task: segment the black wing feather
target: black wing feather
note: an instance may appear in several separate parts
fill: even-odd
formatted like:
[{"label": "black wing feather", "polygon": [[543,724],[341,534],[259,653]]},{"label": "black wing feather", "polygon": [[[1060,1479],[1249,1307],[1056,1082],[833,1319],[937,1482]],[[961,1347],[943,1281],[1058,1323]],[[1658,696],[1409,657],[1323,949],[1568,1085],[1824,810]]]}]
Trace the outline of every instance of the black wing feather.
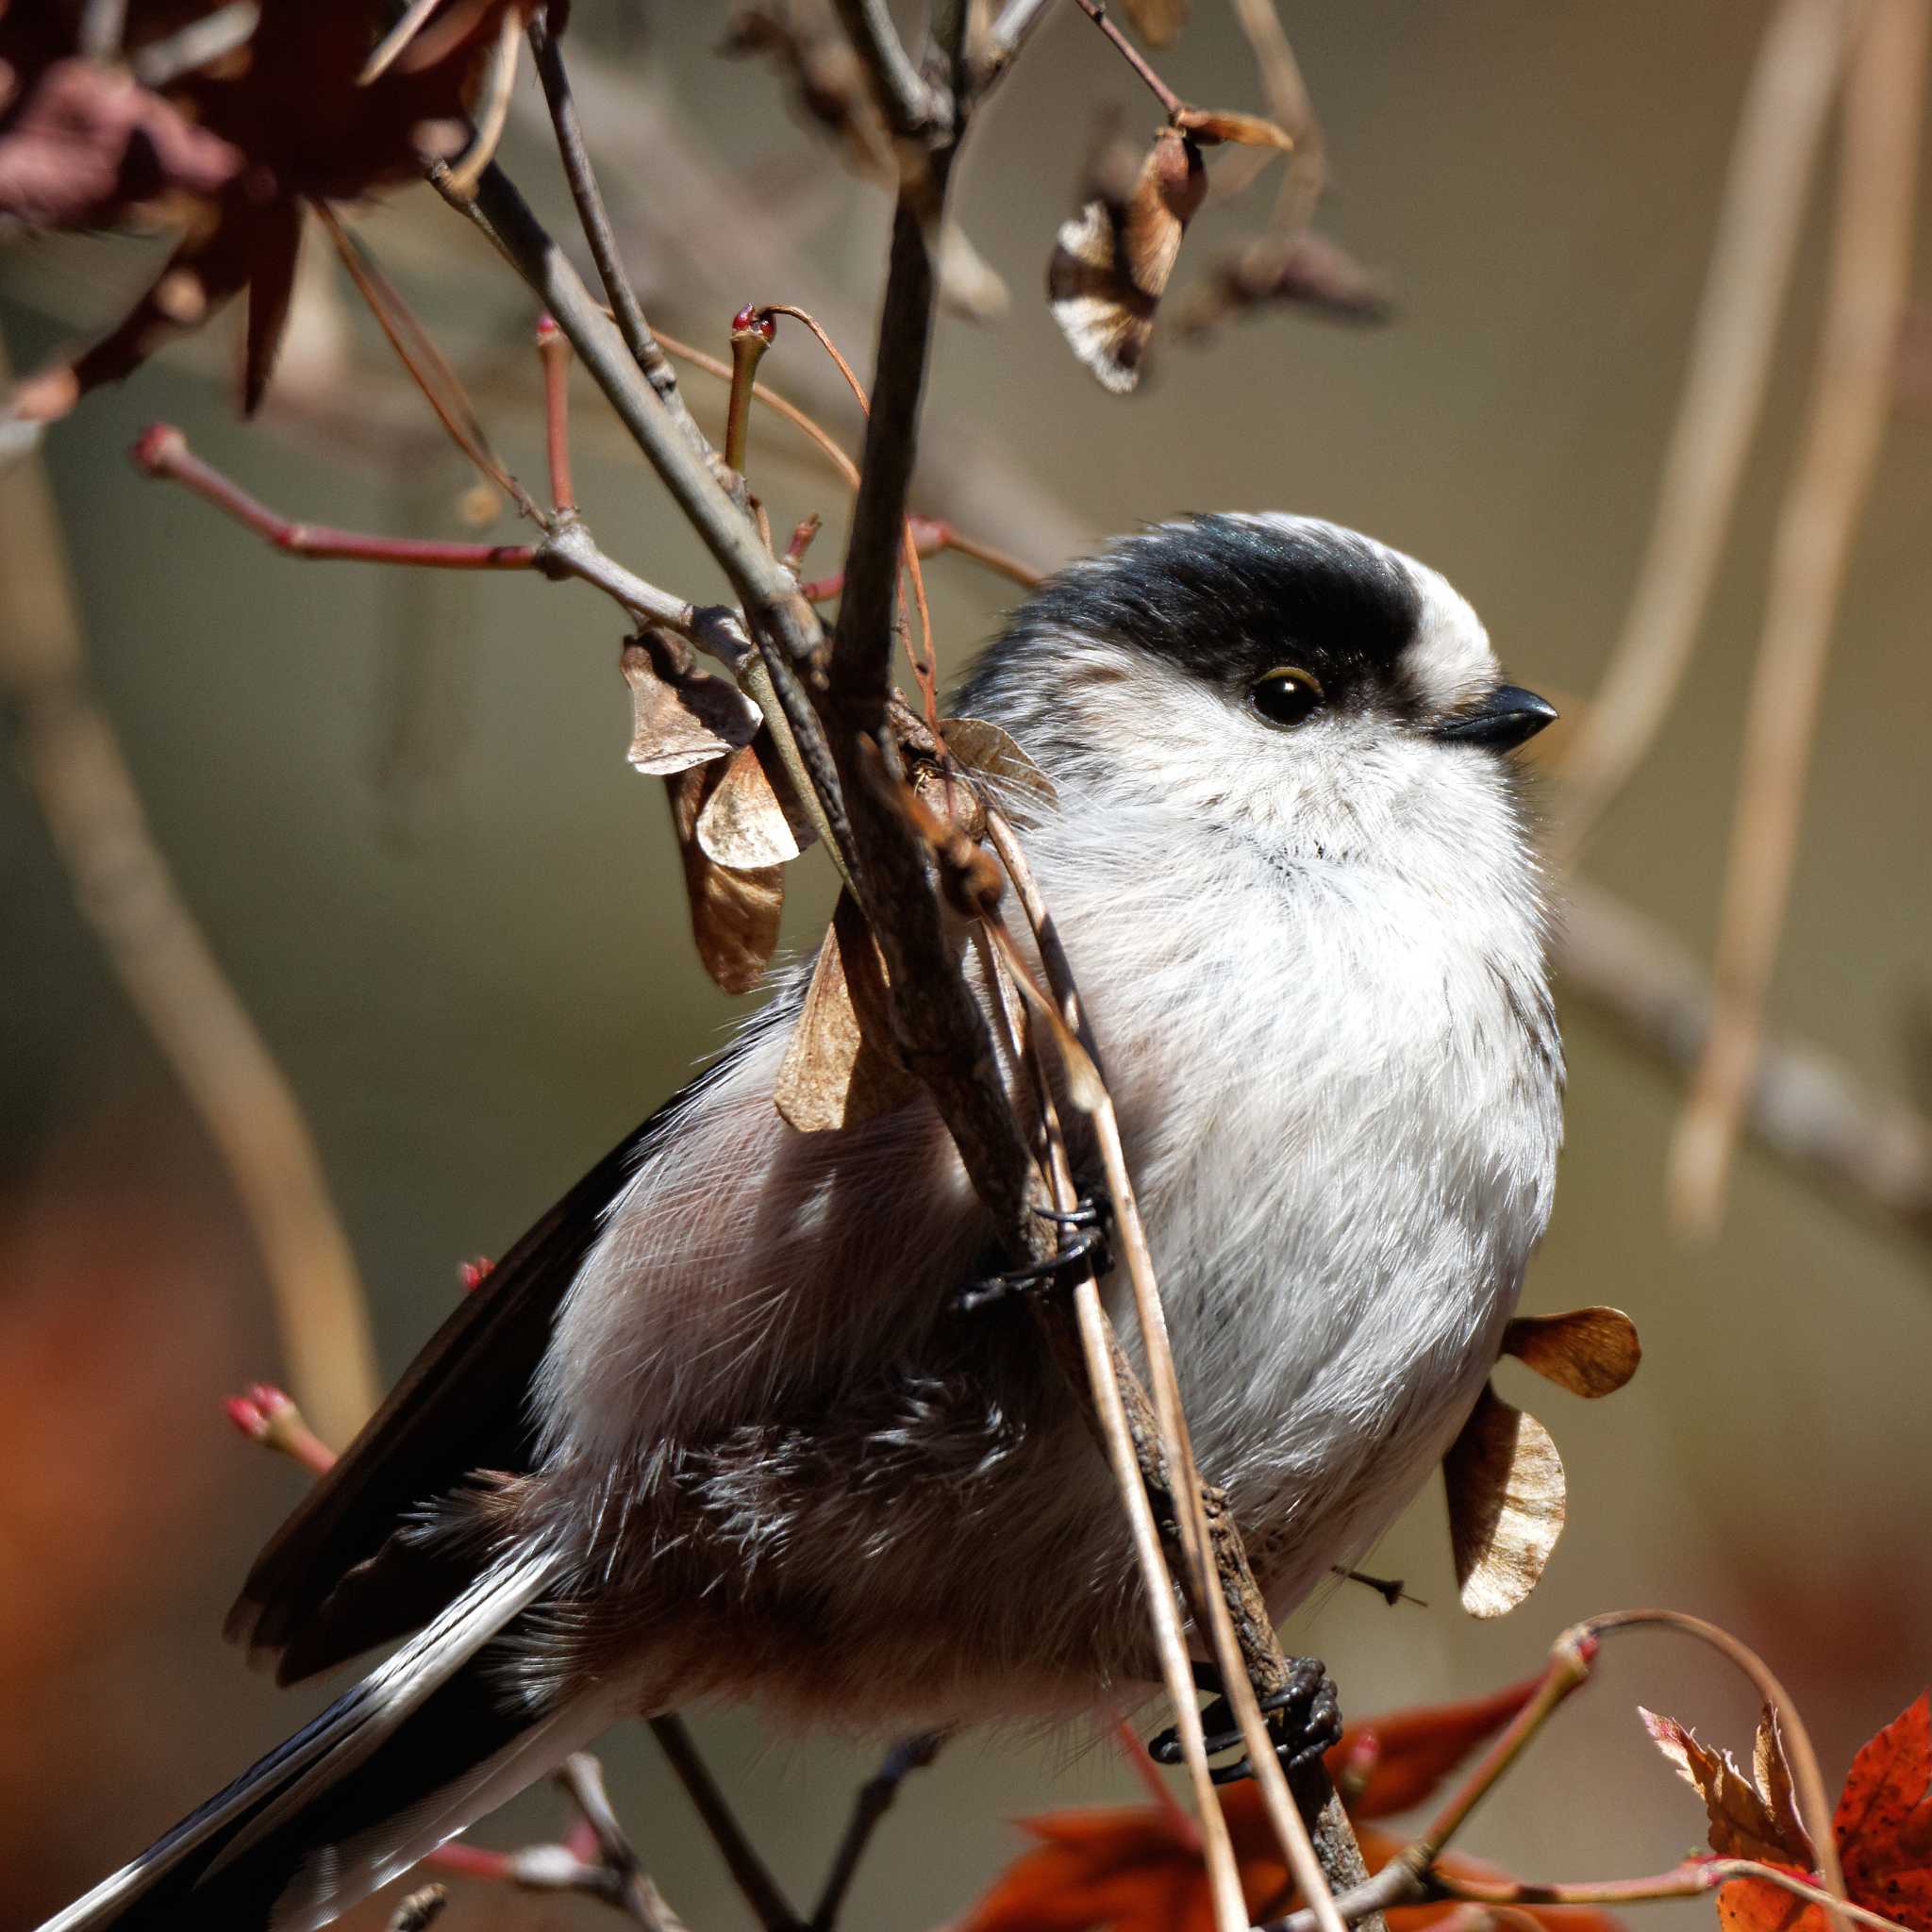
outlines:
[{"label": "black wing feather", "polygon": [[534,1428],[527,1397],[562,1299],[653,1131],[693,1091],[688,1087],[613,1149],[512,1247],[421,1350],[374,1417],[264,1548],[227,1619],[226,1635],[257,1654],[276,1657],[278,1680],[291,1683],[424,1624],[469,1582],[475,1555],[402,1534],[423,1507],[459,1490],[479,1471],[523,1473],[530,1464]]}]

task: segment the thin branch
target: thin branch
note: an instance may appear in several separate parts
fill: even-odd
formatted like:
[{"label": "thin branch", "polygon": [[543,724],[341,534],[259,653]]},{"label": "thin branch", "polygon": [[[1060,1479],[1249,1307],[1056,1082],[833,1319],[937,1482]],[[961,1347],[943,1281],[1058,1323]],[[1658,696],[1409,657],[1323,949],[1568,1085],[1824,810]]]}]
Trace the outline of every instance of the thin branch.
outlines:
[{"label": "thin branch", "polygon": [[803,1924],[738,1822],[728,1803],[701,1757],[683,1719],[673,1712],[650,1718],[650,1728],[723,1857],[733,1880],[765,1932],[803,1932]]},{"label": "thin branch", "polygon": [[1685,380],[1644,555],[1626,617],[1568,758],[1552,850],[1558,864],[1569,865],[1653,742],[1682,683],[1728,529],[1746,456],[1761,414],[1779,310],[1790,284],[1809,188],[1855,13],[1854,0],[1784,0],[1767,25],[1739,124]]},{"label": "thin branch", "polygon": [[1436,1895],[1495,1907],[1624,1905],[1697,1896],[1736,1880],[1757,1880],[1829,1910],[1836,1908],[1851,1921],[1878,1932],[1907,1932],[1900,1924],[1849,1901],[1834,1899],[1831,1893],[1789,1871],[1744,1857],[1695,1857],[1663,1874],[1623,1880],[1553,1883],[1509,1879],[1493,1880],[1463,1873],[1433,1872],[1428,1889]]},{"label": "thin branch", "polygon": [[[1781,1723],[1798,1812],[1818,1857],[1820,1874],[1829,1895],[1824,1910],[1836,1932],[1848,1932],[1840,1912],[1848,1895],[1835,1831],[1832,1807],[1810,1736],[1790,1693],[1755,1651],[1722,1627],[1686,1613],[1652,1607],[1594,1615],[1576,1629],[1599,1637],[1632,1628],[1661,1628],[1690,1637],[1719,1652],[1750,1680],[1761,1703],[1772,1707]],[[1919,10],[1919,0],[1877,0],[1878,5],[1897,5],[1901,10]],[[1908,49],[1894,44],[1892,54],[1902,57]]]},{"label": "thin branch", "polygon": [[626,273],[589,155],[558,39],[549,30],[547,12],[541,8],[529,18],[526,33],[551,117],[560,157],[578,218],[624,341],[675,427],[697,456],[708,458],[710,448],[684,402],[674,370],[647,323]]},{"label": "thin branch", "polygon": [[23,769],[72,884],[78,908],[214,1143],[241,1202],[268,1276],[284,1360],[304,1402],[332,1434],[352,1435],[375,1408],[379,1392],[368,1312],[351,1248],[332,1201],[320,1158],[292,1091],[185,904],[147,824],[133,773],[92,686],[58,515],[37,456],[0,468],[0,688],[12,703]]},{"label": "thin branch", "polygon": [[[1217,1927],[1231,1932],[1245,1925],[1245,1903],[1231,1838],[1211,1777],[1175,1587],[1162,1548],[1174,1513],[1170,1488],[1145,1477],[1154,1428],[1151,1406],[1119,1346],[1100,1294],[1098,1274],[1090,1259],[1071,1285],[1071,1317],[1066,1300],[1039,1298],[1033,1305],[1034,1319],[1108,1463],[1127,1523],[1149,1613],[1155,1659],[1175,1717],[1197,1810],[1189,1823],[1206,1871]],[[1008,1052],[1030,1074],[1045,1150],[1051,1200],[1060,1213],[1074,1208],[1076,1195],[1058,1108],[1024,1004],[1041,1001],[998,924],[982,918],[974,933],[996,1002]],[[1031,918],[1039,894],[1010,831],[989,808],[989,830]],[[1137,1761],[1143,1761],[1137,1739],[1127,1742]]]},{"label": "thin branch", "polygon": [[624,1908],[647,1932],[685,1932],[684,1926],[647,1874],[610,1806],[599,1760],[589,1753],[577,1753],[567,1758],[557,1776],[595,1833],[603,1863],[614,1876]]},{"label": "thin branch", "polygon": [[1914,207],[1931,8],[1925,0],[1872,0],[1848,75],[1836,232],[1809,417],[1778,525],[1767,593],[1766,616],[1747,714],[1743,764],[1715,959],[1718,1004],[1710,1038],[1674,1140],[1671,1158],[1671,1202],[1679,1225],[1707,1236],[1720,1215],[1756,1062],[1767,995],[1788,902],[1827,652],[1851,548],[1875,468],[1893,393],[1896,345],[1909,289]]},{"label": "thin branch", "polygon": [[[1180,1424],[1181,1454],[1174,1455],[1175,1426],[1141,1387],[1108,1326],[1101,1331],[1110,1366],[1109,1384],[1120,1402],[1141,1484],[1177,1533],[1181,1553],[1195,1573],[1188,1590],[1198,1627],[1205,1624],[1213,1638],[1230,1705],[1251,1707],[1254,1723],[1242,1722],[1243,1736],[1290,1869],[1332,1932],[1332,1890],[1357,1888],[1368,1876],[1352,1826],[1324,1773],[1307,1781],[1314,1825],[1307,1827],[1285,1782],[1257,1701],[1288,1682],[1289,1671],[1224,1496],[1201,1483]],[[1105,1095],[1095,1047],[1064,950],[1013,829],[996,808],[987,810],[988,834],[1022,904],[1053,993],[1059,1025],[1070,1037],[1061,1051],[1085,1056],[1088,1069]],[[1135,1209],[1108,1102],[1105,1108],[1087,1108],[1100,1140],[1130,1270],[1138,1270],[1136,1296],[1153,1284]],[[1188,1743],[1192,1697],[1175,1701],[1184,1746]],[[1081,1331],[1090,1370],[1100,1341]],[[1149,1572],[1150,1597],[1171,1588],[1162,1566],[1159,1585]],[[1011,974],[1022,991],[1034,997],[1027,976],[1016,964]],[[1184,1527],[1191,1515],[1197,1525],[1192,1551]],[[1146,1341],[1152,1366],[1158,1343]]]},{"label": "thin branch", "polygon": [[523,514],[541,523],[537,506],[492,451],[485,429],[457,375],[432,336],[417,321],[364,244],[345,228],[335,211],[325,203],[317,203],[315,210],[340,258],[397,358],[458,448],[491,484],[514,500]]},{"label": "thin branch", "polygon": [[[1784,1161],[1800,1176],[1843,1204],[1932,1242],[1932,1121],[1905,1103],[1868,1088],[1851,1069],[1809,1046],[1789,1041],[1759,1046],[1742,1124],[1754,1141]],[[1578,879],[1570,885],[1555,944],[1557,973],[1571,995],[1613,1026],[1621,1039],[1664,1068],[1681,1072],[1696,1065],[1709,1033],[1713,1002],[1707,974],[1674,936],[1603,891]]]},{"label": "thin branch", "polygon": [[752,690],[783,751],[788,740],[820,803],[828,842],[850,866],[852,843],[840,781],[818,715],[791,667],[812,657],[823,638],[815,615],[797,594],[796,587],[717,479],[706,459],[676,426],[664,399],[641,372],[610,321],[506,174],[494,165],[482,175],[474,203],[449,192],[441,174],[432,166],[427,175],[458,210],[479,222],[561,327],[625,427],[744,600],[752,633],[766,666],[765,693]]},{"label": "thin branch", "polygon": [[931,1766],[946,1740],[946,1732],[924,1732],[899,1740],[890,1747],[877,1771],[859,1788],[848,1821],[809,1921],[810,1932],[832,1932],[861,1858],[884,1817],[896,1799],[901,1786],[912,1772]]},{"label": "thin branch", "polygon": [[287,555],[309,560],[341,560],[455,570],[532,570],[553,578],[575,577],[606,592],[632,617],[658,623],[694,638],[703,638],[705,611],[640,577],[604,553],[575,515],[558,517],[541,541],[531,545],[503,545],[379,536],[292,521],[263,505],[192,452],[179,429],[159,424],[147,430],[135,446],[134,460],[150,475],[176,481]]},{"label": "thin branch", "polygon": [[950,103],[924,80],[904,47],[884,0],[834,0],[839,16],[867,75],[874,94],[892,134],[903,139],[919,139],[944,125]]},{"label": "thin branch", "polygon": [[1161,78],[1152,66],[1113,22],[1101,0],[1075,0],[1077,4],[1125,60],[1159,103],[1170,120],[1180,113],[1187,105]]}]

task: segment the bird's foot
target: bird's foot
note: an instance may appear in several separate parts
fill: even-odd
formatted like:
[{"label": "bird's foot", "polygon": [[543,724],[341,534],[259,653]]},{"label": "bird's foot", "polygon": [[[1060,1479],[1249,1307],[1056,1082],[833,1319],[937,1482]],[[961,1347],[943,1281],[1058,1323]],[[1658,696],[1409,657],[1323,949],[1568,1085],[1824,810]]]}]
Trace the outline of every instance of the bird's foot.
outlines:
[{"label": "bird's foot", "polygon": [[1056,1252],[1041,1261],[970,1281],[956,1293],[951,1304],[956,1313],[971,1313],[1016,1295],[1041,1292],[1071,1285],[1089,1271],[1100,1276],[1112,1267],[1108,1239],[1111,1223],[1110,1208],[1102,1196],[1087,1195],[1070,1211],[1036,1208],[1035,1212],[1061,1229]]},{"label": "bird's foot", "polygon": [[[1277,1690],[1258,1700],[1279,1759],[1291,1777],[1312,1767],[1341,1739],[1342,1724],[1338,1692],[1323,1663],[1315,1657],[1289,1658],[1289,1680]],[[1241,1747],[1244,1740],[1225,1697],[1220,1694],[1220,1678],[1210,1666],[1196,1665],[1196,1685],[1216,1693],[1201,1712],[1207,1755],[1211,1757]],[[1148,1745],[1149,1755],[1162,1764],[1179,1764],[1184,1759],[1177,1725],[1159,1733]],[[1210,1777],[1218,1785],[1253,1776],[1253,1767],[1245,1752],[1234,1764],[1210,1768]]]}]

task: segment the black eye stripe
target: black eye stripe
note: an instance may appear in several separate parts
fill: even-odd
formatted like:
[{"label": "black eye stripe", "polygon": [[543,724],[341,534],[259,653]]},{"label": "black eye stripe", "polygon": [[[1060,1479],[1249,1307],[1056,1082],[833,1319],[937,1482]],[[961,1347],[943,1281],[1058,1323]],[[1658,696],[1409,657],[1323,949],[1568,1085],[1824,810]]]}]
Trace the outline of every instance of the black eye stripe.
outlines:
[{"label": "black eye stripe", "polygon": [[1301,723],[1322,705],[1324,696],[1319,680],[1300,667],[1281,666],[1268,672],[1249,691],[1250,706],[1269,724],[1285,726]]}]

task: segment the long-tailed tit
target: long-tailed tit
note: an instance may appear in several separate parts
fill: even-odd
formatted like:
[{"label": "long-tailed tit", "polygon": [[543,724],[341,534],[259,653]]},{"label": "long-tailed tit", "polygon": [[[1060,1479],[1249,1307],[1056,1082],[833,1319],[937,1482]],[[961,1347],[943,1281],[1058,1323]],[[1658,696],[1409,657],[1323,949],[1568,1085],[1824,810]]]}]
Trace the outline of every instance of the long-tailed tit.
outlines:
[{"label": "long-tailed tit", "polygon": [[[959,1287],[985,1270],[992,1234],[934,1110],[923,1097],[847,1130],[800,1135],[774,1110],[773,1087],[805,986],[795,970],[716,1066],[610,1155],[525,1236],[426,1347],[372,1424],[262,1555],[235,1610],[231,1632],[297,1679],[387,1642],[400,1646],[343,1698],[50,1927],[319,1926],[625,1715],[755,1695],[799,1718],[896,1728],[1080,1713],[1158,1682],[1134,1557],[1108,1472],[1023,1307],[961,1311]],[[1482,1387],[1549,1209],[1560,1127],[1561,1056],[1545,976],[1538,875],[1507,754],[1555,714],[1501,678],[1481,623],[1440,575],[1380,544],[1319,521],[1264,514],[1185,519],[1120,541],[1046,584],[983,656],[957,708],[1005,727],[1058,788],[1027,842],[1108,1059],[1204,1476],[1227,1491],[1274,1614],[1364,1552],[1443,1454]]]}]

